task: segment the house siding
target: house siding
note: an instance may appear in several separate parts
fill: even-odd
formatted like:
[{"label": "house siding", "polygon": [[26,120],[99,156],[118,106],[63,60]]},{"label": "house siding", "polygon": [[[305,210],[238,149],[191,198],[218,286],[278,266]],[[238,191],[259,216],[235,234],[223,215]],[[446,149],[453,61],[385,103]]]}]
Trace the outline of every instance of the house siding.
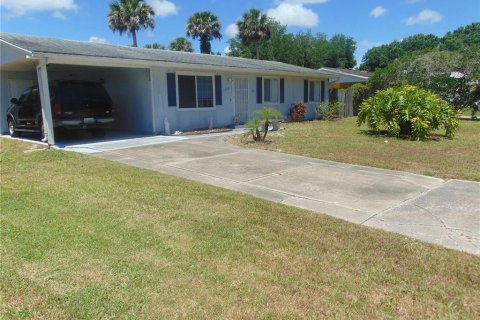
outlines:
[{"label": "house siding", "polygon": [[[165,124],[167,121],[171,134],[178,130],[183,131],[197,129],[208,128],[211,121],[214,127],[232,127],[235,115],[234,96],[234,84],[232,79],[236,77],[244,77],[248,78],[249,86],[249,96],[248,113],[252,118],[254,111],[266,107],[274,108],[278,110],[287,118],[291,107],[295,103],[303,100],[303,82],[309,77],[296,77],[274,76],[272,77],[284,80],[284,103],[269,103],[257,104],[257,77],[263,77],[263,74],[247,74],[211,71],[210,75],[217,75],[221,76],[222,88],[222,105],[217,105],[213,108],[209,109],[199,109],[179,110],[177,106],[168,106],[167,73],[201,75],[205,73],[193,71],[186,69],[173,69],[156,67],[152,69],[153,93],[153,105],[155,110],[156,132],[161,134],[165,133]],[[307,103],[307,111],[306,118],[311,120],[316,118],[315,107],[317,103]]]}]

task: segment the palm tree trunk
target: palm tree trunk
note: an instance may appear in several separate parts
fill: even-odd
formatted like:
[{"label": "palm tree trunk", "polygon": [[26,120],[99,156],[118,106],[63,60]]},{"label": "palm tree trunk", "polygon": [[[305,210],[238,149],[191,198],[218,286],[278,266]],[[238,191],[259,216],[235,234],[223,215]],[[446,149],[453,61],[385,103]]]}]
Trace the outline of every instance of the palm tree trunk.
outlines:
[{"label": "palm tree trunk", "polygon": [[203,35],[200,39],[200,45],[201,53],[204,54],[211,54],[211,46],[209,41],[207,37],[203,37]]},{"label": "palm tree trunk", "polygon": [[138,45],[137,46],[137,41],[136,30],[134,29],[132,30],[131,31],[133,42],[133,47],[137,47]]}]

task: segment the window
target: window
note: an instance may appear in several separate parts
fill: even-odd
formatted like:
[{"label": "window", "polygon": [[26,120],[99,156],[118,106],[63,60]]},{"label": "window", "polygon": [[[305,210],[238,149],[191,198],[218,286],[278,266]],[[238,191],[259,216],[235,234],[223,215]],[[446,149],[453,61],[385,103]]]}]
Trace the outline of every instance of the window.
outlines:
[{"label": "window", "polygon": [[264,102],[275,103],[279,102],[279,79],[264,78]]},{"label": "window", "polygon": [[212,77],[208,76],[198,76],[197,79],[197,92],[198,108],[206,108],[213,107],[213,86]]},{"label": "window", "polygon": [[321,82],[319,81],[310,81],[309,84],[309,101],[312,102],[320,102],[321,98]]},{"label": "window", "polygon": [[185,109],[194,108],[210,108],[214,106],[214,101],[213,76],[198,76],[182,75],[178,75],[178,86],[179,108]]}]

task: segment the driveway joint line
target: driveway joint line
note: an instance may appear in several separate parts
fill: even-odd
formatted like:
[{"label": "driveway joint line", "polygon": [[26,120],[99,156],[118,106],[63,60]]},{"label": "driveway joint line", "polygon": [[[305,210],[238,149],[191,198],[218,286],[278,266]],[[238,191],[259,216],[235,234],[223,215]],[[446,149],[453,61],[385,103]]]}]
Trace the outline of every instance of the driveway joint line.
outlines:
[{"label": "driveway joint line", "polygon": [[377,213],[360,223],[362,225],[364,224],[373,218],[388,213],[393,210],[403,206],[420,198],[430,192],[438,188],[444,184],[446,182],[444,182],[439,186],[435,187],[431,189],[428,188],[420,193],[397,204],[378,213]]}]

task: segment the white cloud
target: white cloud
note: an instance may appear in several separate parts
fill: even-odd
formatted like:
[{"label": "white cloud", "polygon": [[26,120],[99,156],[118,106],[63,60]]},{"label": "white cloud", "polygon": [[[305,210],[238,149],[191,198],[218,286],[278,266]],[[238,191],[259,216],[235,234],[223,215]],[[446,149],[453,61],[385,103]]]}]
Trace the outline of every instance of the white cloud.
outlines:
[{"label": "white cloud", "polygon": [[229,36],[233,38],[234,37],[238,34],[238,28],[236,24],[234,23],[227,25],[227,27],[225,33]]},{"label": "white cloud", "polygon": [[421,11],[418,15],[409,17],[405,19],[404,20],[405,24],[409,25],[422,24],[431,24],[439,22],[445,17],[440,13],[436,11],[428,9],[424,9],[426,10]]},{"label": "white cloud", "polygon": [[98,43],[107,44],[108,42],[105,38],[101,38],[96,36],[91,36],[88,41],[94,43]]},{"label": "white cloud", "polygon": [[306,8],[300,3],[296,3],[282,2],[275,8],[270,9],[266,12],[268,16],[277,20],[282,24],[290,26],[308,27],[312,27],[318,25],[318,15],[310,9]]},{"label": "white cloud", "polygon": [[377,18],[385,14],[386,14],[387,11],[388,10],[381,6],[377,6],[371,11],[369,15],[375,18]]},{"label": "white cloud", "polygon": [[31,12],[40,11],[53,11],[53,14],[56,18],[65,17],[60,11],[67,10],[76,10],[77,6],[74,0],[3,0],[0,2],[0,6],[6,8],[10,16],[21,16]]},{"label": "white cloud", "polygon": [[228,46],[224,48],[224,54],[226,55],[230,53],[231,51],[229,46]]},{"label": "white cloud", "polygon": [[174,14],[177,14],[179,8],[172,2],[165,0],[148,0],[148,4],[152,7],[154,11],[156,16],[162,17]]}]

